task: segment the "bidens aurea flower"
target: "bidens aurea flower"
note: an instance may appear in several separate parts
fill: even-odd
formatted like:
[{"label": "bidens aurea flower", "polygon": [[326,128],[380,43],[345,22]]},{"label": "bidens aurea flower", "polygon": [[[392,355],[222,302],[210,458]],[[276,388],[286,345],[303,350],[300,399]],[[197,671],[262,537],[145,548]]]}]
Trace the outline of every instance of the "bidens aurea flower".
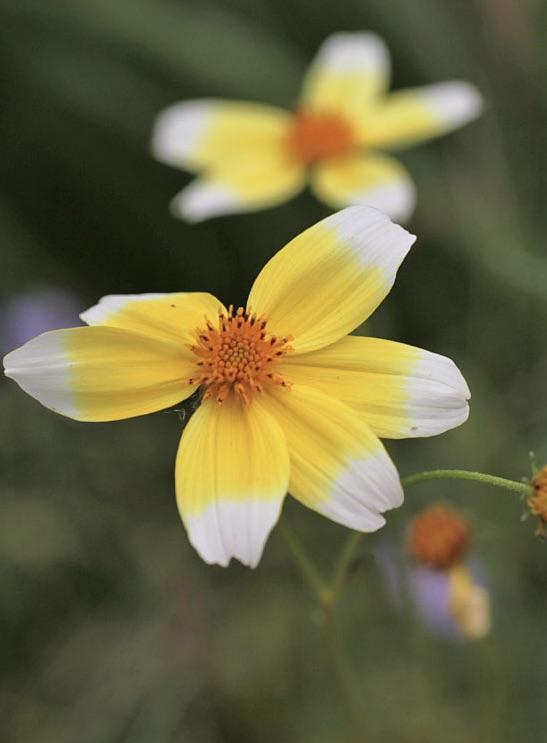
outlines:
[{"label": "bidens aurea flower", "polygon": [[337,209],[353,204],[365,204],[378,208],[396,220],[403,221],[412,213],[415,201],[414,185],[407,171],[397,160],[382,152],[402,147],[439,135],[466,123],[479,114],[482,97],[471,84],[459,80],[386,94],[389,86],[389,53],[383,41],[373,33],[336,33],[324,42],[306,75],[296,110],[288,111],[256,103],[215,100],[193,100],[174,104],[158,116],[152,136],[152,152],[158,160],[179,168],[198,173],[200,177],[179,193],[171,203],[174,214],[190,221],[199,221],[216,215],[251,211],[275,205],[296,195],[308,182],[318,198]]},{"label": "bidens aurea flower", "polygon": [[202,389],[201,403],[184,429],[176,461],[176,491],[179,510],[190,540],[205,561],[225,565],[234,557],[252,567],[259,562],[267,536],[278,519],[287,491],[305,505],[343,525],[369,533],[385,524],[382,512],[400,505],[404,498],[398,474],[378,437],[395,438],[435,435],[460,424],[468,418],[468,387],[450,359],[400,343],[350,335],[376,308],[392,288],[397,269],[416,238],[374,209],[353,207],[331,216],[296,237],[268,262],[254,282],[245,308],[226,308],[208,293],[189,293],[107,296],[81,316],[89,326],[44,333],[5,357],[5,370],[25,391],[56,412],[84,421],[107,421],[132,417],[166,408]]},{"label": "bidens aurea flower", "polygon": [[472,542],[470,525],[465,516],[449,505],[436,504],[423,510],[411,521],[408,531],[408,550],[417,564],[411,574],[411,588],[416,600],[418,610],[425,624],[449,634],[456,633],[468,639],[482,639],[489,633],[491,625],[490,610],[490,598],[488,590],[476,580],[472,570],[466,562]]}]

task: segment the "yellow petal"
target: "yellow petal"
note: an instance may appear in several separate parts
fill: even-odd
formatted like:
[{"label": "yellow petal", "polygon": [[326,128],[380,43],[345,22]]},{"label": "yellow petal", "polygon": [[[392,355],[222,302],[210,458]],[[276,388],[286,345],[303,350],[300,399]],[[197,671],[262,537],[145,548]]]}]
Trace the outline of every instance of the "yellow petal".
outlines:
[{"label": "yellow petal", "polygon": [[249,162],[266,150],[278,149],[285,136],[291,117],[289,113],[271,106],[252,103],[204,99],[181,102],[166,108],[156,119],[152,137],[152,151],[157,159],[171,165],[191,170],[214,167],[226,162],[237,164],[244,158]]},{"label": "yellow petal", "polygon": [[490,597],[488,591],[483,587],[475,583],[467,567],[458,564],[449,573],[449,609],[461,633],[469,639],[474,640],[482,639],[488,635],[491,628],[490,605]]},{"label": "yellow petal", "polygon": [[404,344],[375,338],[349,336],[326,348],[307,354],[294,357],[288,356],[278,366],[277,370],[287,381],[310,385],[343,401],[358,410],[376,435],[383,438],[403,438],[436,435],[462,424],[469,415],[468,401],[470,393],[465,380],[456,366],[449,358]]},{"label": "yellow petal", "polygon": [[16,381],[22,389],[51,410],[75,419],[85,421],[107,421],[128,418],[156,411],[172,405],[188,397],[196,388],[186,383],[195,368],[190,352],[177,344],[113,327],[82,327],[48,332],[33,339],[4,358],[5,374]]},{"label": "yellow petal", "polygon": [[300,104],[306,110],[326,111],[339,113],[352,120],[359,121],[372,101],[389,86],[389,54],[383,41],[374,33],[334,33],[323,43],[309,69],[304,82]]},{"label": "yellow petal", "polygon": [[256,279],[249,295],[248,308],[268,318],[268,331],[280,336],[292,335],[291,345],[299,354],[329,345],[356,328],[372,313],[388,293],[394,282],[397,269],[416,238],[393,223],[379,211],[362,206],[348,208],[323,220],[296,237],[269,261]]},{"label": "yellow petal", "polygon": [[111,326],[141,333],[156,338],[178,343],[182,346],[195,341],[195,329],[204,327],[206,315],[212,322],[216,321],[219,310],[225,311],[223,304],[210,293],[179,293],[124,295],[108,295],[100,299],[99,303],[81,314],[81,319],[89,325]]},{"label": "yellow petal", "polygon": [[311,175],[311,185],[317,197],[336,209],[353,204],[367,205],[378,209],[394,220],[406,221],[410,216],[415,206],[415,190],[412,180],[404,167],[393,158],[381,155],[359,155],[355,154],[347,157],[327,160],[317,166]]},{"label": "yellow petal", "polygon": [[465,124],[479,115],[482,105],[482,99],[477,89],[467,82],[453,81],[420,88],[403,90],[389,95],[385,100],[369,111],[367,117],[363,119],[360,134],[363,145],[375,148],[394,147],[403,146],[442,134]]},{"label": "yellow petal", "polygon": [[178,507],[191,543],[206,562],[227,565],[232,557],[253,568],[259,562],[267,537],[278,519],[287,490],[289,475],[289,462],[285,437],[278,423],[265,409],[252,403],[248,405],[243,404],[234,396],[230,396],[220,407],[212,400],[205,401],[191,418],[183,433],[176,462],[176,486]]},{"label": "yellow petal", "polygon": [[213,166],[205,176],[194,181],[177,195],[171,203],[171,209],[174,215],[191,222],[196,222],[212,217],[226,214],[246,212],[270,207],[283,202],[295,195],[305,186],[305,172],[303,167],[290,159],[285,147],[280,146],[275,148],[266,148],[252,157]]},{"label": "yellow petal", "polygon": [[301,385],[295,385],[289,390],[277,389],[259,398],[257,404],[263,405],[279,422],[285,434],[289,450],[291,470],[289,492],[305,505],[338,523],[360,531],[375,531],[385,523],[381,513],[402,504],[403,494],[397,472],[381,443],[356,412],[344,404],[318,390]]}]

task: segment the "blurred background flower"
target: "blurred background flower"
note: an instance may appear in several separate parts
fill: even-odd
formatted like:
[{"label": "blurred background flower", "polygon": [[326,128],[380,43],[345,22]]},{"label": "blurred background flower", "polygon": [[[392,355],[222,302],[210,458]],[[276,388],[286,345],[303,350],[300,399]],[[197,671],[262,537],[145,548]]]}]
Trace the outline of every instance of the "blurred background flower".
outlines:
[{"label": "blurred background flower", "polygon": [[[1,305],[39,286],[69,288],[87,308],[105,294],[208,289],[225,301],[242,303],[260,266],[288,239],[329,212],[306,191],[275,210],[189,225],[170,216],[165,204],[191,178],[155,162],[149,152],[149,135],[156,113],[174,101],[208,96],[259,101],[282,107],[296,101],[305,68],[324,38],[335,31],[375,31],[386,40],[393,58],[393,89],[453,78],[476,83],[488,105],[474,125],[399,156],[418,184],[421,199],[408,226],[419,238],[389,298],[367,325],[367,334],[397,339],[447,355],[458,362],[473,393],[472,416],[465,426],[433,440],[388,443],[402,474],[436,466],[466,466],[516,478],[527,473],[527,451],[547,452],[546,254],[545,122],[547,117],[544,4],[536,0],[475,0],[466,4],[434,0],[350,0],[344,3],[275,0],[19,0],[0,4],[2,78],[0,215]],[[2,502],[0,617],[3,652],[0,710],[7,743],[147,743],[151,741],[345,743],[340,708],[301,587],[282,544],[275,536],[257,572],[204,566],[182,536],[172,492],[172,464],[185,413],[177,411],[113,424],[87,426],[56,417],[4,380],[0,384],[0,462]],[[497,603],[492,633],[481,643],[449,643],[414,628],[407,612],[395,613],[380,578],[366,568],[376,537],[365,540],[362,565],[344,596],[341,619],[351,652],[372,741],[540,741],[547,725],[545,665],[537,658],[546,633],[545,545],[516,524],[523,505],[508,493],[446,482],[442,490],[480,525],[481,541],[475,553]],[[346,532],[287,500],[285,514],[326,569]],[[382,532],[396,542],[410,516],[438,495],[438,482],[412,489]]]},{"label": "blurred background flower", "polygon": [[0,354],[4,354],[16,348],[37,335],[50,330],[82,324],[78,318],[81,310],[81,302],[75,295],[59,287],[44,287],[44,288],[26,291],[17,294],[0,306]]},{"label": "blurred background flower", "polygon": [[152,151],[160,162],[202,174],[171,201],[172,214],[193,222],[219,215],[251,211],[276,205],[297,194],[308,181],[313,193],[335,210],[355,204],[365,204],[379,209],[395,220],[407,221],[413,211],[416,200],[414,182],[402,165],[382,152],[415,144],[463,125],[477,116],[482,106],[481,95],[473,85],[460,81],[441,82],[434,85],[388,93],[391,63],[388,48],[376,33],[333,33],[323,42],[306,73],[295,110],[291,111],[254,102],[202,99],[174,103],[158,115],[153,130]]},{"label": "blurred background flower", "polygon": [[425,626],[442,635],[472,639],[482,639],[490,632],[490,599],[487,589],[476,577],[479,572],[478,564],[469,564],[472,541],[471,528],[465,516],[449,505],[435,504],[424,509],[415,516],[409,524],[407,532],[408,552],[415,562],[410,571],[410,589],[419,615]]}]

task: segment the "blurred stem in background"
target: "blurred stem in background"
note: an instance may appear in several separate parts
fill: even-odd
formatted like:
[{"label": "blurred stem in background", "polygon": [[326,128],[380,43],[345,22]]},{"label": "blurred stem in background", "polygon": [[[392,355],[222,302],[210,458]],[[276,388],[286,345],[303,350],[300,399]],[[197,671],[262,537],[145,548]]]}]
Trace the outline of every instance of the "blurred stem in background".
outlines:
[{"label": "blurred stem in background", "polygon": [[[292,556],[315,599],[320,615],[323,634],[331,656],[336,679],[344,701],[356,743],[364,739],[364,721],[360,696],[357,691],[353,674],[344,650],[337,622],[336,609],[344,587],[350,574],[356,552],[365,535],[360,532],[351,532],[344,543],[335,562],[331,579],[327,580],[323,577],[295,534],[285,521],[281,521],[278,528]],[[415,473],[401,480],[404,489],[422,482],[439,479],[471,480],[517,493],[524,496],[532,492],[530,484],[483,473],[465,470],[440,469]]]},{"label": "blurred stem in background", "polygon": [[292,530],[285,521],[280,521],[279,530],[316,601],[324,638],[330,654],[337,683],[344,701],[352,729],[352,738],[356,743],[363,742],[364,724],[361,703],[355,685],[355,680],[344,650],[336,615],[336,606],[348,572],[348,566],[363,534],[353,531],[341,551],[335,567],[332,580],[328,582],[324,579]]}]

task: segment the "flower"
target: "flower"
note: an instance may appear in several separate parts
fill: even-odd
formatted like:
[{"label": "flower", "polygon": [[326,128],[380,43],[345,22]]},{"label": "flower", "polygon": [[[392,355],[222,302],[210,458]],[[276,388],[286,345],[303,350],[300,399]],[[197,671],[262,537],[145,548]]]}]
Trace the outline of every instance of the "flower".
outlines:
[{"label": "flower", "polygon": [[464,124],[477,116],[481,108],[481,96],[473,85],[458,80],[386,94],[389,84],[389,54],[384,42],[374,33],[338,33],[326,38],[306,75],[296,110],[291,112],[264,104],[210,99],[184,101],[168,107],[157,116],[152,137],[152,152],[158,160],[178,168],[198,173],[199,177],[172,200],[172,210],[175,215],[194,222],[218,215],[251,211],[273,206],[296,195],[308,181],[319,199],[337,209],[353,204],[366,204],[380,209],[394,219],[404,221],[412,214],[416,193],[410,176],[401,164],[383,151],[399,148],[439,135]]},{"label": "flower", "polygon": [[434,570],[417,565],[413,567],[410,576],[410,587],[418,615],[423,625],[436,634],[449,638],[461,638],[469,640],[481,639],[489,634],[491,627],[489,591],[477,582],[472,570],[466,567],[461,567],[448,571]]},{"label": "flower", "polygon": [[536,536],[545,538],[545,526],[547,523],[547,466],[545,466],[535,473],[532,479],[532,495],[526,500],[532,514],[538,517],[538,524],[536,530]]},{"label": "flower", "polygon": [[444,505],[434,505],[420,513],[411,523],[409,530],[408,551],[418,562],[434,569],[447,569],[460,562],[469,549],[470,529],[467,520],[462,516],[453,507]]},{"label": "flower", "polygon": [[402,504],[403,496],[398,474],[378,437],[399,438],[438,434],[464,422],[468,415],[469,388],[452,360],[402,343],[348,335],[377,308],[391,288],[398,268],[415,238],[375,209],[354,206],[325,219],[292,240],[265,265],[252,286],[246,308],[226,308],[208,293],[184,293],[107,296],[81,316],[89,326],[45,333],[9,354],[4,361],[6,374],[46,407],[81,421],[107,421],[132,417],[166,408],[202,390],[201,403],[184,428],[176,463],[177,504],[191,542],[206,562],[227,565],[232,557],[254,567],[259,562],[266,539],[277,520],[287,491],[305,505],[343,525],[366,532],[376,530],[386,523],[381,513]]},{"label": "flower", "polygon": [[66,323],[78,323],[77,296],[53,286],[39,289],[29,290],[15,295],[0,308],[0,353],[5,353],[40,333],[61,327]]},{"label": "flower", "polygon": [[464,561],[471,547],[471,530],[467,519],[452,506],[441,504],[435,504],[423,510],[410,522],[408,530],[407,547],[416,564],[410,573],[410,585],[418,613],[423,623],[437,633],[449,636],[462,636],[468,639],[481,639],[490,632],[490,598],[487,589],[476,581],[473,572]]}]

